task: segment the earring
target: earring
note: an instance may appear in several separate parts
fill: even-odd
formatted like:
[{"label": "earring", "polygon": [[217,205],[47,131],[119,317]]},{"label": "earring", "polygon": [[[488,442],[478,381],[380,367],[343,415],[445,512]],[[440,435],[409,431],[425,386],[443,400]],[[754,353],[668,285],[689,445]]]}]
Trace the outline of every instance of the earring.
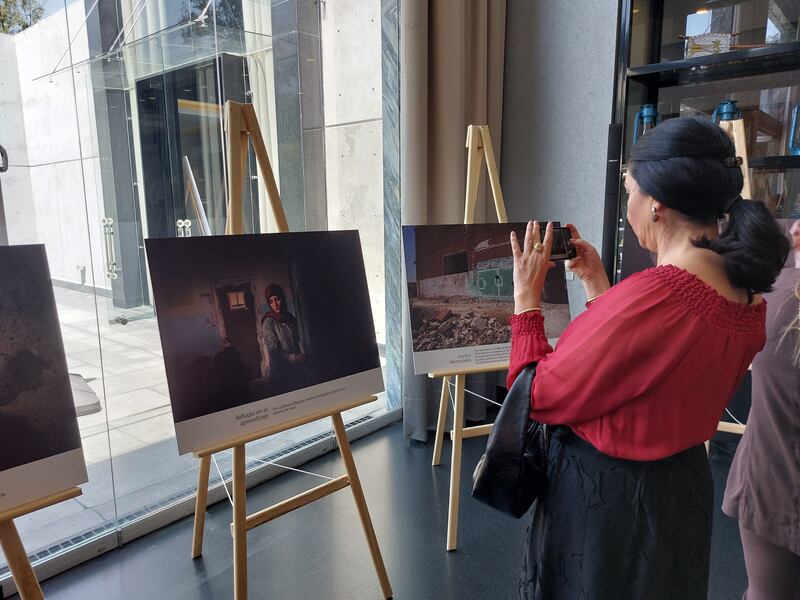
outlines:
[{"label": "earring", "polygon": [[656,211],[656,207],[654,205],[652,206],[651,207],[651,218],[652,222],[656,222],[659,220],[659,216]]}]

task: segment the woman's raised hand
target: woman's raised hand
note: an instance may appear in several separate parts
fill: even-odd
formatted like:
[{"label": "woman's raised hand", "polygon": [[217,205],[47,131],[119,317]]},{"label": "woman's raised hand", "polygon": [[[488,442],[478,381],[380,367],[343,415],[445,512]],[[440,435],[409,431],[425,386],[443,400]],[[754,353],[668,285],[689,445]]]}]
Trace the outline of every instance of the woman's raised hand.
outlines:
[{"label": "woman's raised hand", "polygon": [[541,298],[547,273],[555,265],[550,259],[552,246],[553,230],[552,222],[547,224],[544,240],[540,240],[539,224],[535,221],[529,221],[526,230],[524,244],[520,247],[516,233],[512,231],[510,238],[514,263],[513,276],[515,307],[515,313],[528,309],[541,307]]},{"label": "woman's raised hand", "polygon": [[575,273],[583,283],[588,298],[593,298],[601,294],[609,288],[610,284],[601,259],[595,248],[588,242],[581,238],[577,228],[571,224],[565,225],[571,232],[571,242],[577,253],[576,257],[566,262],[566,269]]}]

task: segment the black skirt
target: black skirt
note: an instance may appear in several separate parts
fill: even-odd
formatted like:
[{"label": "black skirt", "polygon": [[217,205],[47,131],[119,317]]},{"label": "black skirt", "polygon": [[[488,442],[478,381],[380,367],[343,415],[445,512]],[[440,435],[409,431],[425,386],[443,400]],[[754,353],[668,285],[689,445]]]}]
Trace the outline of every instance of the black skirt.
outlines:
[{"label": "black skirt", "polygon": [[713,485],[705,448],[700,445],[659,461],[642,462],[618,459],[603,454],[563,426],[554,430],[548,457],[548,490],[537,502],[532,515],[520,584],[520,598],[540,600],[662,600],[706,600],[707,594],[712,521]]}]

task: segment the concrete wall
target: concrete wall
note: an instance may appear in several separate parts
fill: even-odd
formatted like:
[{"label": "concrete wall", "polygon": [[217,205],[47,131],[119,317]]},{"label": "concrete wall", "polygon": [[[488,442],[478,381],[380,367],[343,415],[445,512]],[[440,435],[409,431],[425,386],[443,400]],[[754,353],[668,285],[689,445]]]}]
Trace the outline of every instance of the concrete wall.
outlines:
[{"label": "concrete wall", "polygon": [[[510,219],[521,221],[533,218],[575,223],[583,236],[599,249],[602,242],[603,211],[608,125],[611,119],[616,31],[617,3],[607,0],[584,0],[580,2],[557,2],[509,0],[507,7],[501,179]],[[572,315],[581,310],[585,299],[579,281],[569,281]]]},{"label": "concrete wall", "polygon": [[19,77],[14,39],[11,35],[0,34],[0,144],[7,150],[9,159],[9,171],[0,175],[3,197],[3,207],[9,244],[35,243],[37,239],[35,228],[35,212],[31,198],[32,194],[23,109],[20,92]]},{"label": "concrete wall", "polygon": [[382,106],[381,53],[381,3],[376,0],[338,0],[321,4],[321,21],[325,148],[325,174],[328,229],[359,229],[363,249],[377,336],[380,343],[385,341],[385,321]]},{"label": "concrete wall", "polygon": [[[12,143],[8,147],[15,169],[9,171],[10,181],[3,180],[9,243],[42,243],[46,245],[52,278],[81,284],[83,271],[87,283],[106,287],[101,256],[101,230],[97,191],[98,160],[91,88],[87,78],[77,71],[74,85],[71,71],[65,70],[50,75],[68,46],[70,34],[75,35],[84,19],[83,5],[76,2],[58,11],[13,37],[1,36],[0,80],[9,83],[16,72],[18,87],[15,95],[11,90],[14,84],[10,83],[0,99],[0,131],[11,132]],[[88,41],[84,30],[73,42],[72,59],[77,63],[88,57]],[[90,245],[95,255],[93,282]],[[71,62],[68,54],[61,62],[62,69]]]},{"label": "concrete wall", "polygon": [[271,18],[275,88],[276,130],[278,145],[281,196],[290,230],[323,230],[327,228],[324,177],[324,128],[322,102],[321,62],[320,5],[316,0],[271,0]]},{"label": "concrete wall", "polygon": [[[475,269],[500,266],[504,260],[511,256],[508,224],[480,224],[466,228],[462,225],[438,225],[417,228],[415,238],[416,266],[416,275],[419,280],[445,275],[446,267],[443,257],[454,254],[466,252],[468,268]],[[517,231],[520,236],[523,231]]]},{"label": "concrete wall", "polygon": [[469,273],[460,273],[458,274],[441,276],[418,281],[418,294],[420,298],[446,298],[456,296],[469,296],[473,295],[469,281]]}]

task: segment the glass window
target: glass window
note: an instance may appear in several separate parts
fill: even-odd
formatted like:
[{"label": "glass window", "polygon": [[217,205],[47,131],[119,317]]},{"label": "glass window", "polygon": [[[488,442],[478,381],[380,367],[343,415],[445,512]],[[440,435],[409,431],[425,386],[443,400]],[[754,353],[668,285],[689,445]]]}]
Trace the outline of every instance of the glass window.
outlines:
[{"label": "glass window", "polygon": [[[678,117],[697,116],[711,119],[722,101],[734,101],[744,121],[747,156],[750,168],[752,198],[765,202],[779,219],[800,212],[800,146],[796,143],[800,137],[800,70],[777,73],[717,81],[687,86],[671,86],[658,89],[656,108],[662,119]],[[648,87],[632,81],[629,89],[627,149],[631,147],[637,116],[648,93]]]},{"label": "glass window", "polygon": [[[12,168],[0,177],[0,228],[11,244],[44,243],[48,253],[70,371],[87,383],[98,402],[78,418],[90,479],[79,498],[23,518],[18,523],[26,549],[43,560],[107,533],[117,544],[116,531],[155,512],[190,499],[197,481],[197,459],[178,455],[144,245],[144,239],[225,233],[228,170],[224,153],[223,105],[226,100],[253,103],[292,230],[358,229],[361,235],[379,348],[385,349],[381,9],[380,0],[310,3],[314,11],[290,10],[293,3],[256,0],[105,1],[89,2],[50,0],[40,20],[18,35],[0,35],[0,111],[0,141],[8,150]],[[247,445],[249,468],[289,458],[311,443],[332,437],[328,419]],[[263,177],[249,148],[244,176],[245,233],[276,231]],[[345,413],[345,421],[364,420],[387,411],[384,394],[377,401]],[[242,290],[229,289],[224,299],[231,310],[248,310],[252,302]],[[212,485],[231,472],[230,456],[222,453],[212,471]],[[0,556],[0,583],[8,577]]]}]

